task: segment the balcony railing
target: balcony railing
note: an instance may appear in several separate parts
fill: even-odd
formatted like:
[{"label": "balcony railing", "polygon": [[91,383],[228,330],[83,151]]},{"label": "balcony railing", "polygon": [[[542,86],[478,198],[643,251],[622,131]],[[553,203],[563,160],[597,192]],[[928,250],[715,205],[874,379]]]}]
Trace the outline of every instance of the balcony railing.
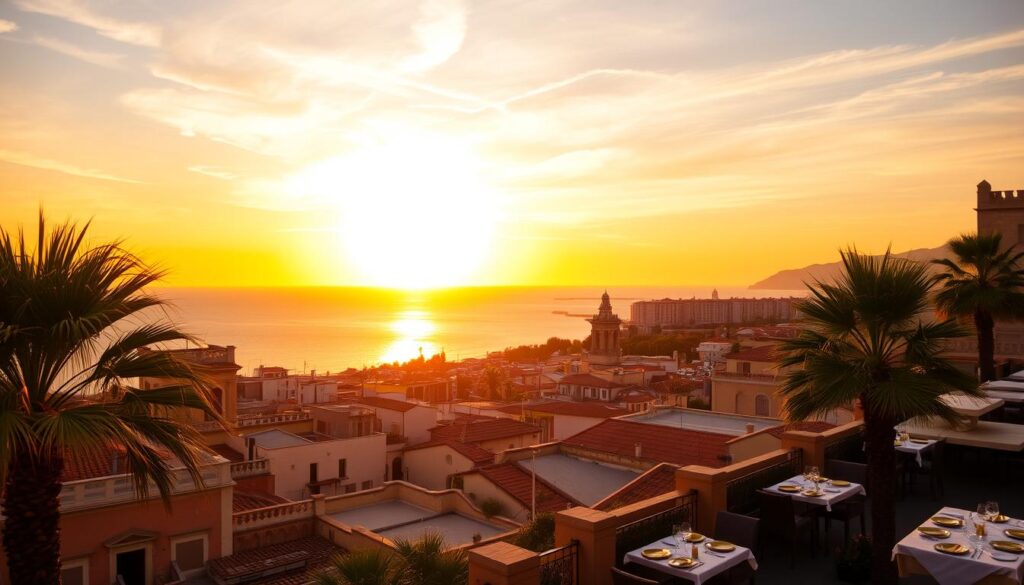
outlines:
[{"label": "balcony railing", "polygon": [[235,513],[233,515],[233,525],[235,530],[245,530],[280,523],[311,518],[315,516],[313,503],[312,499],[294,502]]},{"label": "balcony railing", "polygon": [[562,547],[552,549],[540,554],[540,585],[579,585],[579,542],[574,539],[569,544]]},{"label": "balcony railing", "polygon": [[[60,508],[63,512],[74,510],[104,506],[132,501],[138,498],[132,478],[126,474],[63,483],[60,498]],[[205,488],[230,485],[232,481],[231,473],[228,463],[224,462],[204,467],[200,474]],[[173,494],[187,493],[198,489],[186,469],[174,469],[171,488]],[[149,498],[157,497],[159,493],[152,481],[149,486]]]},{"label": "balcony railing", "polygon": [[312,418],[310,414],[305,412],[289,412],[291,413],[267,414],[249,415],[239,417],[236,422],[236,426],[241,427],[245,427],[284,423],[291,422],[298,422],[310,420]]},{"label": "balcony railing", "polygon": [[270,473],[269,464],[269,460],[262,458],[245,461],[231,463],[231,475],[233,479],[237,479]]},{"label": "balcony railing", "polygon": [[801,473],[803,468],[803,451],[799,449],[791,449],[783,460],[774,463],[728,481],[726,488],[727,509],[732,512],[741,513],[749,513],[757,509],[755,494],[757,490],[765,488]]},{"label": "balcony railing", "polygon": [[682,497],[679,505],[622,526],[616,529],[616,545],[615,560],[616,566],[620,566],[626,553],[672,533],[673,526],[688,521],[695,531],[697,527],[697,491],[692,491]]},{"label": "balcony railing", "polygon": [[862,432],[858,432],[853,434],[843,437],[829,444],[825,448],[825,460],[833,459],[846,461],[863,463],[867,461],[864,449],[864,437]]}]

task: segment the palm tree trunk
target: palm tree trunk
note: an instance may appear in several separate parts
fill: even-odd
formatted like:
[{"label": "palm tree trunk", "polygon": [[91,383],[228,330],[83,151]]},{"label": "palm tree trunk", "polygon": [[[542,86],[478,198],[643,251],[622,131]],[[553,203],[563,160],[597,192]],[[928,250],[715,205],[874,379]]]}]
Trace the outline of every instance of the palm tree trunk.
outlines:
[{"label": "palm tree trunk", "polygon": [[12,459],[8,472],[3,499],[3,509],[5,520],[2,540],[6,555],[11,585],[60,585],[60,531],[59,496],[61,489],[60,477],[63,469],[63,460],[60,456],[42,457],[19,450]]},{"label": "palm tree trunk", "polygon": [[865,411],[865,434],[868,470],[868,495],[871,500],[872,583],[884,585],[894,585],[898,582],[895,564],[891,561],[891,551],[895,543],[896,454],[894,444],[894,440],[896,420],[875,412],[870,403],[863,400]]},{"label": "palm tree trunk", "polygon": [[996,379],[994,359],[994,321],[990,314],[984,311],[977,311],[974,316],[974,320],[977,331],[980,377],[981,383]]}]

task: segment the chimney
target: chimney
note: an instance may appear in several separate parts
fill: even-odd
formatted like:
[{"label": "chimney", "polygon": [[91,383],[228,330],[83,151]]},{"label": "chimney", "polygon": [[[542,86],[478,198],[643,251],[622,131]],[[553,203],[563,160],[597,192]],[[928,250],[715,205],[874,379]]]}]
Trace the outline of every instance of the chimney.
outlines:
[{"label": "chimney", "polygon": [[637,458],[641,458],[642,456],[642,445],[639,441],[634,444],[634,449],[635,457]]},{"label": "chimney", "polygon": [[754,432],[755,428],[753,423],[747,423],[746,426],[746,434],[750,434]]},{"label": "chimney", "polygon": [[246,460],[251,460],[255,459],[255,438],[249,437],[245,438],[247,453]]}]

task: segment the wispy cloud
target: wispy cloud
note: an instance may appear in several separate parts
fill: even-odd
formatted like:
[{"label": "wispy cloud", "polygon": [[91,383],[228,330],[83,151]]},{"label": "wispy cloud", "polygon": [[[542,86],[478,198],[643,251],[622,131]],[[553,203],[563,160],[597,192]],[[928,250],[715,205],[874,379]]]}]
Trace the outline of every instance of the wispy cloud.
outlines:
[{"label": "wispy cloud", "polygon": [[37,156],[33,154],[25,152],[0,149],[0,161],[30,167],[53,171],[80,177],[125,183],[143,183],[140,181],[111,174],[100,170],[80,167],[75,165]]},{"label": "wispy cloud", "polygon": [[59,18],[94,29],[100,34],[111,39],[130,44],[152,47],[159,46],[161,33],[159,25],[140,22],[135,22],[102,14],[83,1],[69,0],[15,0],[15,4],[23,11],[39,13]]},{"label": "wispy cloud", "polygon": [[4,19],[0,19],[0,34],[6,33],[15,31],[19,29],[18,23]]},{"label": "wispy cloud", "polygon": [[119,54],[89,50],[74,44],[66,42],[56,38],[43,36],[37,36],[32,40],[35,44],[78,60],[100,66],[114,69],[121,68],[125,57]]}]

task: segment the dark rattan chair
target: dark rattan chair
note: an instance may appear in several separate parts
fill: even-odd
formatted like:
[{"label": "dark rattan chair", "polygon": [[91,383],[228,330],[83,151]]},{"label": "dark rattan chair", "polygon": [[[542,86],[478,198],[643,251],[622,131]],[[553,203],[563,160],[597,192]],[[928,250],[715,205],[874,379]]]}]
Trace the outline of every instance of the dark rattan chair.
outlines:
[{"label": "dark rattan chair", "polygon": [[616,568],[612,567],[611,570],[612,581],[613,585],[658,585],[658,581],[650,580]]},{"label": "dark rattan chair", "polygon": [[761,542],[765,544],[769,542],[785,542],[790,546],[791,568],[795,568],[797,550],[802,537],[807,536],[811,549],[812,557],[816,555],[818,538],[818,525],[816,517],[797,513],[792,498],[786,495],[760,490],[756,493],[760,512],[760,530]]},{"label": "dark rattan chair", "polygon": [[[843,523],[843,541],[841,545],[845,548],[850,539],[850,526],[855,519],[859,521],[860,532],[864,534],[866,530],[865,517],[865,497],[857,494],[843,501],[833,505],[831,512],[824,512],[825,524],[826,552],[828,549],[828,537],[830,533],[831,521],[836,520]],[[826,460],[826,475],[831,478],[845,480],[867,486],[867,464],[835,460]]]}]

